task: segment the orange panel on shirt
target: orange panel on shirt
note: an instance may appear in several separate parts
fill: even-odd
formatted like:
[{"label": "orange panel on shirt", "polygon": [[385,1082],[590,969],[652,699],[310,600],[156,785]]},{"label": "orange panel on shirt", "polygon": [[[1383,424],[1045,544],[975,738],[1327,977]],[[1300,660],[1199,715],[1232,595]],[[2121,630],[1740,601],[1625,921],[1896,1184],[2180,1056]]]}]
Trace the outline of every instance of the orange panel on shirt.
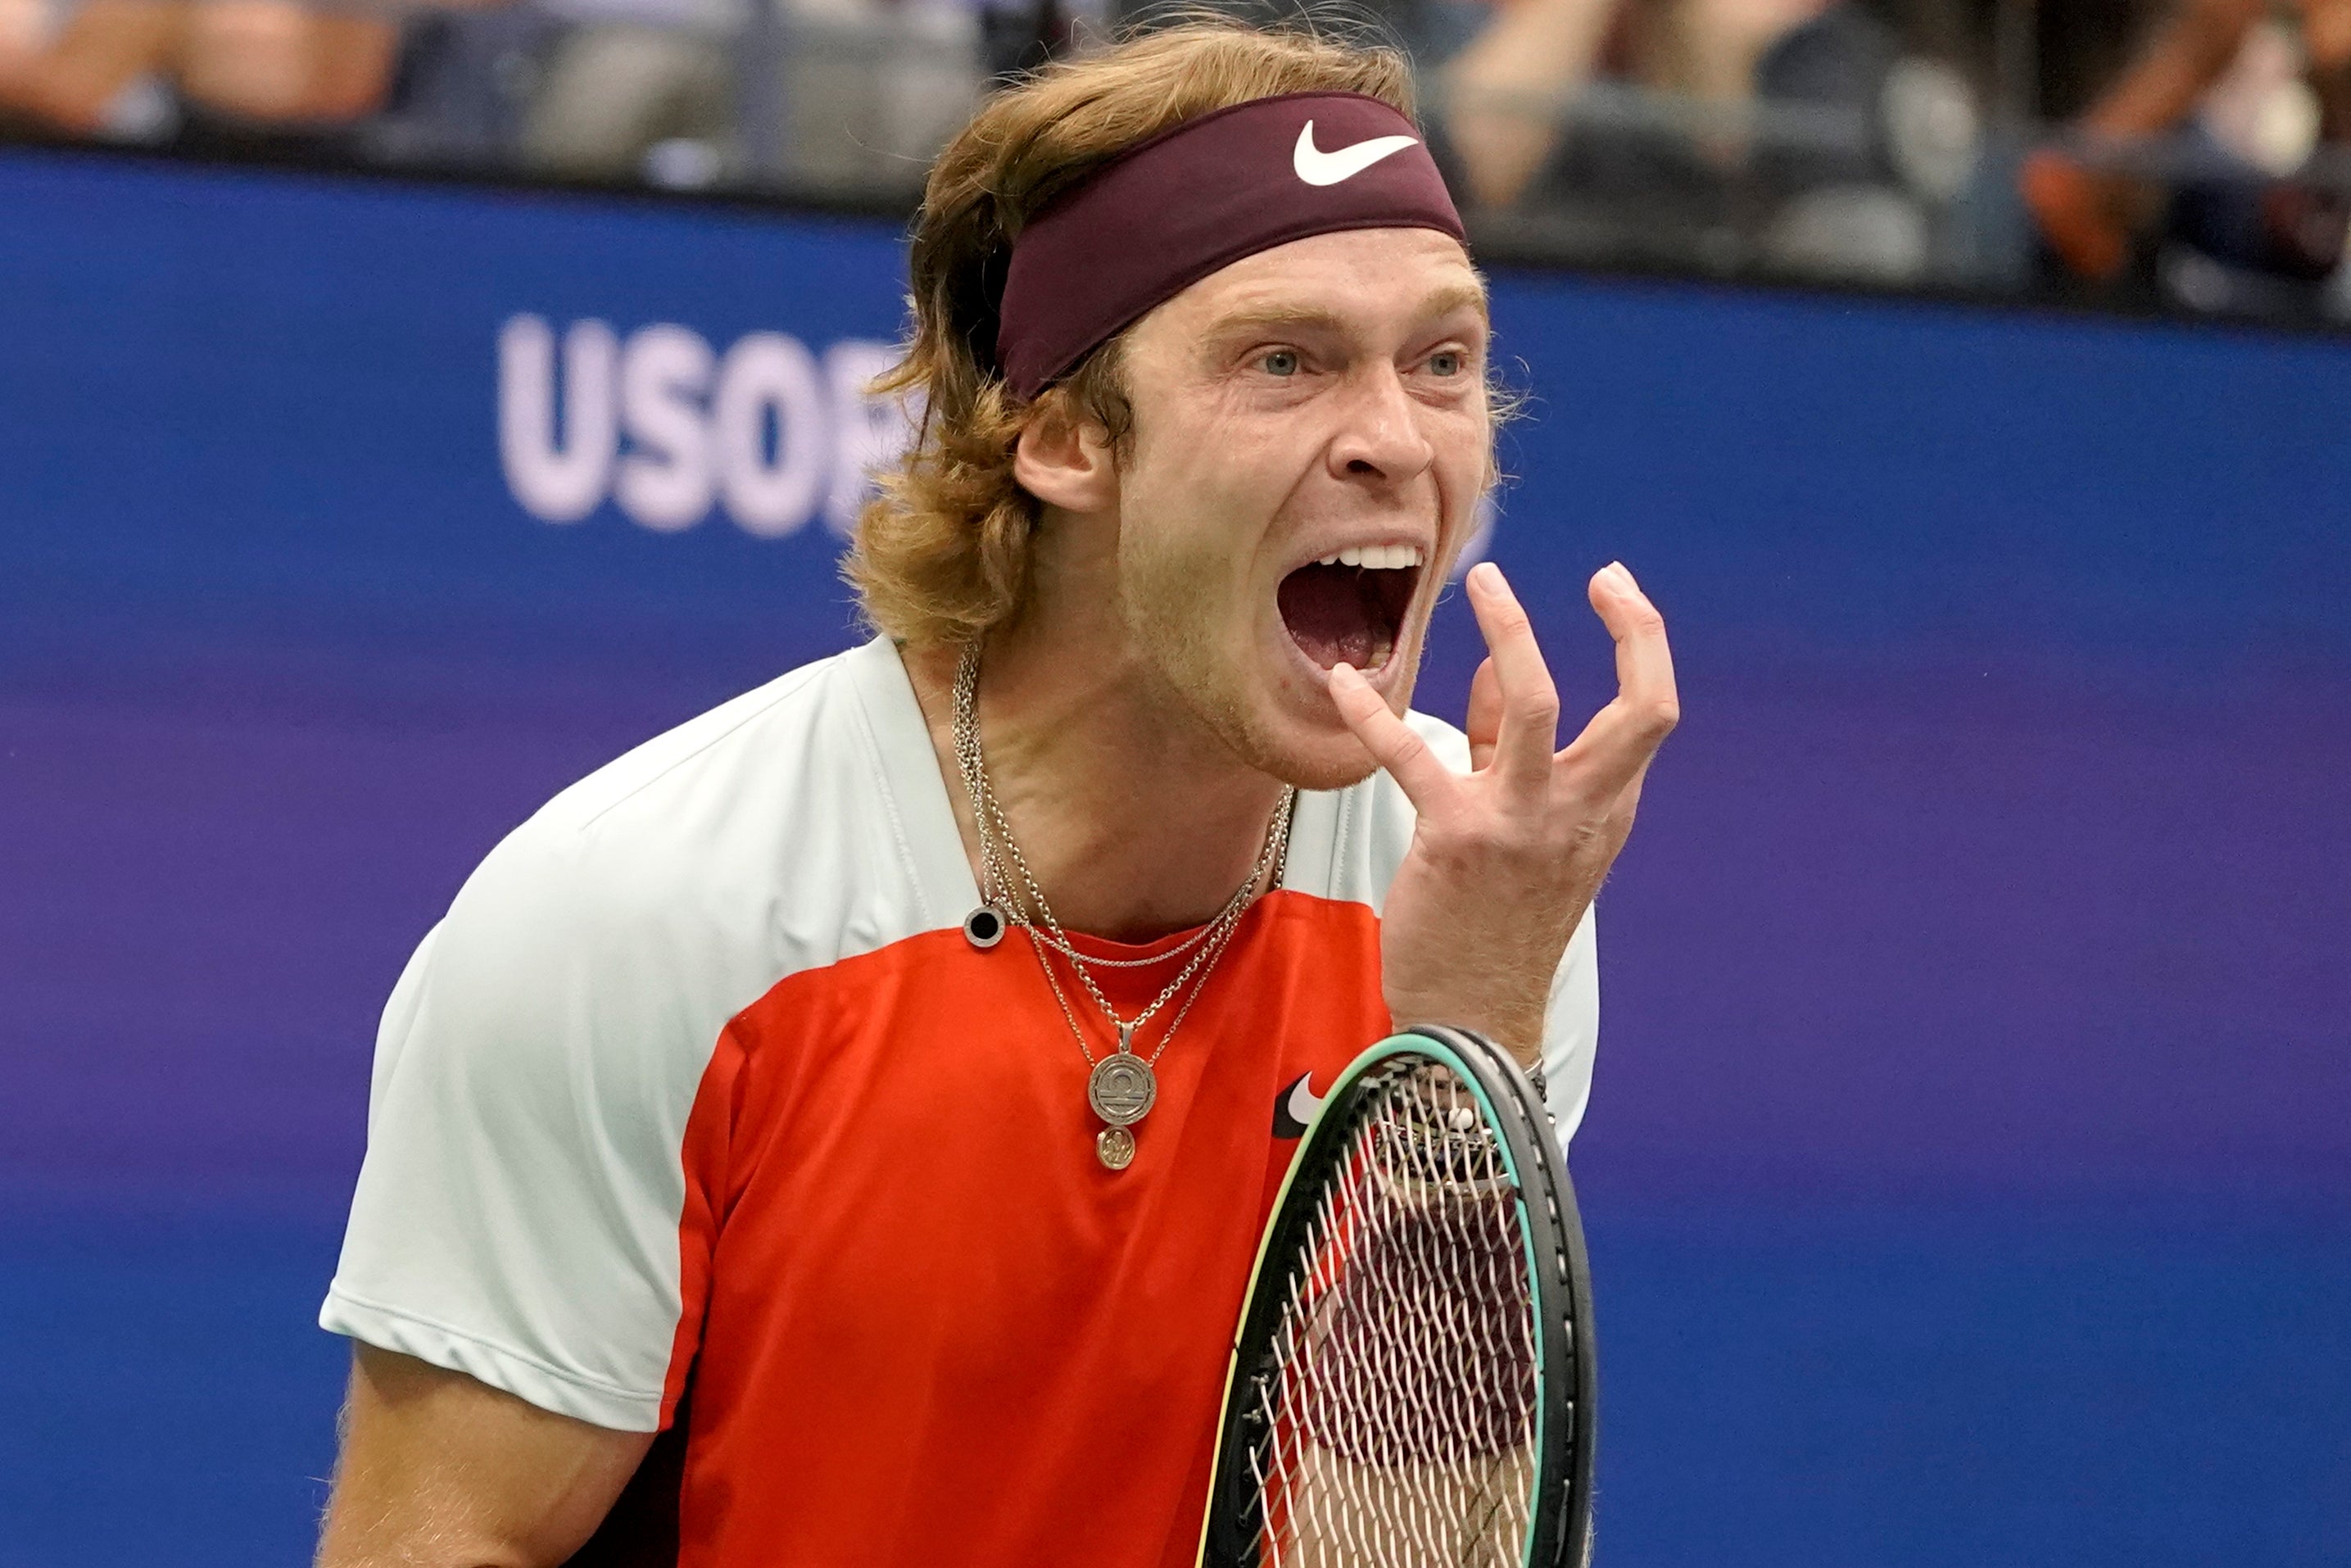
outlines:
[{"label": "orange panel on shirt", "polygon": [[[1276,1099],[1306,1072],[1316,1092],[1390,1025],[1378,987],[1378,920],[1367,905],[1281,892],[1252,908],[1157,1067],[1159,1096],[1123,1173],[1097,1163],[1084,1061],[1021,933],[984,952],[953,930],[935,931],[782,981],[731,1023],[704,1080],[686,1134],[685,1298],[672,1399],[692,1361],[678,1562],[702,1568],[1167,1566],[1194,1563],[1229,1345],[1264,1218],[1297,1143],[1275,1134]],[[1104,973],[1113,1002],[1130,1018],[1181,965]],[[1112,1033],[1063,965],[1059,973],[1098,1055]],[[1137,1034],[1145,1056],[1160,1040],[1165,1012]]]}]

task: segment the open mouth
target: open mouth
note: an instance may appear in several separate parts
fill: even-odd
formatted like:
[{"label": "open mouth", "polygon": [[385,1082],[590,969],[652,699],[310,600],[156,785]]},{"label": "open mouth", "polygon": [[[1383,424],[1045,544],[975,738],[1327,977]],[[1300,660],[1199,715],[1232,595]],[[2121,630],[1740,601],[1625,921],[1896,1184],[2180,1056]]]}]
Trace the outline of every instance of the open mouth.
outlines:
[{"label": "open mouth", "polygon": [[1382,667],[1394,651],[1422,570],[1422,550],[1409,544],[1352,548],[1296,570],[1283,579],[1278,589],[1278,606],[1290,636],[1311,660],[1326,670],[1343,662],[1366,673]]}]

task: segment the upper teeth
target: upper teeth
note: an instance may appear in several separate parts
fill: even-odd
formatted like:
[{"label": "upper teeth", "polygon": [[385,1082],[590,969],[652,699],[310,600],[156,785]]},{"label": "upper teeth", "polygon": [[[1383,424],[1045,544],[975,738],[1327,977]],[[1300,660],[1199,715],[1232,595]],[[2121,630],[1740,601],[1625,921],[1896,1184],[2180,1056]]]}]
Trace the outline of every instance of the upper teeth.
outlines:
[{"label": "upper teeth", "polygon": [[1423,563],[1423,552],[1418,547],[1407,544],[1350,547],[1319,560],[1320,565],[1342,565],[1378,570],[1390,570],[1417,567]]}]

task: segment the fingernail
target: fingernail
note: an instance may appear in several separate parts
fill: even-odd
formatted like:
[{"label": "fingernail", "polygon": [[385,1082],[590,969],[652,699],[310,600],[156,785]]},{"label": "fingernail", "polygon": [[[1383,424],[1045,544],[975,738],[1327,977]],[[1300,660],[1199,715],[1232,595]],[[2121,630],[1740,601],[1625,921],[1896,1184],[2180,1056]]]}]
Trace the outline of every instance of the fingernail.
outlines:
[{"label": "fingernail", "polygon": [[1328,673],[1328,679],[1337,681],[1343,674],[1352,677],[1358,674],[1349,663],[1341,661],[1331,667]]},{"label": "fingernail", "polygon": [[1468,575],[1470,580],[1488,589],[1496,589],[1505,586],[1499,568],[1490,561],[1481,561],[1472,568]]},{"label": "fingernail", "polygon": [[1638,585],[1632,573],[1621,561],[1611,562],[1609,570],[1614,573],[1624,588],[1629,591],[1639,591]]}]

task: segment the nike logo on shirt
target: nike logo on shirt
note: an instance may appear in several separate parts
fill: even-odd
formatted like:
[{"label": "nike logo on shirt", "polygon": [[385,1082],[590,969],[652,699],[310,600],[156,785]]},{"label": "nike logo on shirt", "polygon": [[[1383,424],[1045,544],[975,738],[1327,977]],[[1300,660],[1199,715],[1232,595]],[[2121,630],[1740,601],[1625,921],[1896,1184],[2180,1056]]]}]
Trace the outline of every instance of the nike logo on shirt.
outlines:
[{"label": "nike logo on shirt", "polygon": [[1290,1140],[1301,1137],[1321,1109],[1324,1099],[1311,1093],[1310,1074],[1302,1074],[1277,1095],[1273,1118],[1273,1135],[1278,1139]]},{"label": "nike logo on shirt", "polygon": [[1313,141],[1314,122],[1311,120],[1303,126],[1293,151],[1293,169],[1301,182],[1316,187],[1338,184],[1396,152],[1417,143],[1416,138],[1401,134],[1374,138],[1326,152],[1317,148]]}]

